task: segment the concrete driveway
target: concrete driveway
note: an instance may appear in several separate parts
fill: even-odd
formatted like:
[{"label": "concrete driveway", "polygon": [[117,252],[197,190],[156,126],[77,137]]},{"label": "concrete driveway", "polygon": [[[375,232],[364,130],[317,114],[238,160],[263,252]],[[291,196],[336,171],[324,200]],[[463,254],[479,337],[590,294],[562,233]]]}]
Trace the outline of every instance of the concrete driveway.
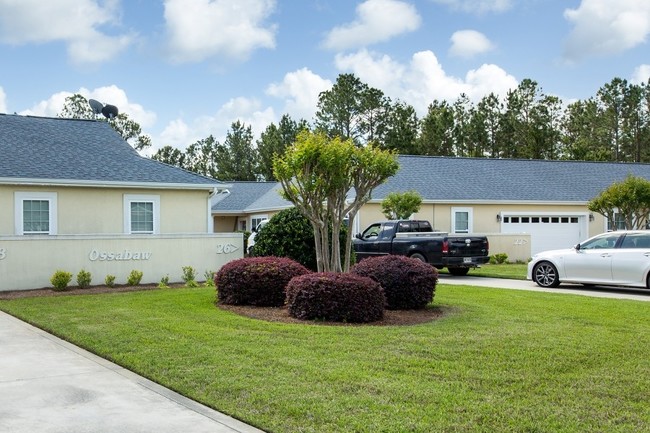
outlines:
[{"label": "concrete driveway", "polygon": [[485,287],[489,287],[553,293],[561,293],[604,298],[625,299],[650,302],[650,290],[640,289],[617,288],[596,286],[588,287],[580,285],[562,284],[557,288],[550,289],[539,287],[536,283],[526,280],[514,280],[471,276],[471,270],[469,275],[460,277],[447,274],[440,274],[439,279],[439,284],[462,285],[469,285]]},{"label": "concrete driveway", "polygon": [[256,433],[261,431],[182,396],[133,373],[8,315],[0,311],[0,432],[23,433],[103,432],[138,433],[150,432],[161,433],[183,432],[240,433]]}]

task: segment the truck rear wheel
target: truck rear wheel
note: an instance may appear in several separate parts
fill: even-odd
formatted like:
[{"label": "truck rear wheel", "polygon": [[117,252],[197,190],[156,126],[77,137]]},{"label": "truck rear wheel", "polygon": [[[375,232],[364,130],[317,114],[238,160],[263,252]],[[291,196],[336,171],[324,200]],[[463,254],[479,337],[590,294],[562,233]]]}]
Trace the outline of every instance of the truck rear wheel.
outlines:
[{"label": "truck rear wheel", "polygon": [[425,257],[421,254],[419,253],[414,253],[409,256],[409,257],[420,261],[424,263],[427,263],[427,261]]},{"label": "truck rear wheel", "polygon": [[452,268],[448,268],[449,273],[454,276],[464,276],[468,274],[469,270],[469,268],[458,267],[454,267]]}]

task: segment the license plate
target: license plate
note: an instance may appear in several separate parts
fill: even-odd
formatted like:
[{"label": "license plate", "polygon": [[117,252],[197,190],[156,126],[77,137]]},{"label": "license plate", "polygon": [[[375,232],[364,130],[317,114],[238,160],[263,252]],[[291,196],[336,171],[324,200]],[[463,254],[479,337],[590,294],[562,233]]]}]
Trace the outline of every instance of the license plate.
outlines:
[{"label": "license plate", "polygon": [[472,258],[470,257],[466,257],[463,259],[463,263],[472,263]]}]

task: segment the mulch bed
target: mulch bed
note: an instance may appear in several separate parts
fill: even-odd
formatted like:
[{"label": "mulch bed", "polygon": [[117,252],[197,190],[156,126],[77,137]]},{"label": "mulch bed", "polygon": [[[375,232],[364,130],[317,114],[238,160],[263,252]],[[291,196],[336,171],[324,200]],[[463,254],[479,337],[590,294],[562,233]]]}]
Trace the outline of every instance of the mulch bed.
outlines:
[{"label": "mulch bed", "polygon": [[[34,297],[42,297],[61,296],[94,294],[127,292],[159,289],[156,283],[149,285],[140,285],[136,286],[120,285],[115,285],[114,287],[102,286],[94,286],[84,289],[77,287],[71,287],[62,291],[56,291],[50,288],[46,288],[29,290],[23,290],[0,292],[0,299],[6,300],[11,299]],[[179,287],[183,284],[173,285],[169,285]]]},{"label": "mulch bed", "polygon": [[[239,306],[218,304],[215,307],[243,316],[263,321],[303,324],[343,326],[405,326],[431,322],[444,316],[450,312],[441,307],[429,307],[419,310],[385,310],[383,320],[364,324],[358,324],[318,321],[305,321],[290,317],[287,308],[269,307]],[[103,286],[94,286],[84,289],[76,287],[71,287],[63,291],[56,291],[49,288],[0,292],[0,299],[5,300],[33,297],[44,297],[112,293],[152,290],[158,290],[157,284],[136,286],[118,285],[113,287]],[[183,287],[183,284],[170,284],[170,287]]]},{"label": "mulch bed", "polygon": [[440,307],[429,307],[419,310],[385,310],[383,320],[363,324],[317,321],[306,321],[297,319],[290,316],[287,308],[269,307],[237,306],[218,304],[218,308],[251,318],[272,322],[341,326],[404,326],[413,325],[430,322],[440,318],[449,313]]}]

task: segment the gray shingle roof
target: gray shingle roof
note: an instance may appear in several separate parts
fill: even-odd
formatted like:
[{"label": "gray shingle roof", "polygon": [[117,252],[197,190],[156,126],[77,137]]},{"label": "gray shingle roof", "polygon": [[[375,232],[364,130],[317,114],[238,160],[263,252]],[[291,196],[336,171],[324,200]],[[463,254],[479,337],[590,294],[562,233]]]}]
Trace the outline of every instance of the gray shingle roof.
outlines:
[{"label": "gray shingle roof", "polygon": [[[397,174],[372,192],[372,201],[381,201],[391,192],[417,191],[425,202],[438,202],[442,203],[465,202],[477,203],[488,202],[573,203],[579,204],[586,203],[614,182],[623,180],[630,174],[650,179],[650,164],[640,164],[570,161],[518,160],[501,159],[410,156],[401,155],[399,159],[400,168]],[[280,184],[273,182],[233,182],[229,195],[223,196],[219,202],[213,201],[213,213],[246,213],[290,207],[291,203],[279,197]]]},{"label": "gray shingle roof", "polygon": [[484,201],[511,202],[523,201],[534,202],[587,202],[616,181],[620,181],[630,174],[650,179],[650,164],[609,163],[601,162],[526,160],[430,157],[420,156],[399,156],[400,169],[398,173],[373,191],[372,200],[382,200],[390,192],[418,191],[425,201],[445,202],[466,201],[480,202]]},{"label": "gray shingle roof", "polygon": [[228,189],[229,193],[214,195],[212,203],[212,211],[218,213],[251,213],[257,211],[264,211],[273,210],[291,207],[293,205],[288,201],[284,200],[280,195],[281,187],[279,183],[275,182],[232,182]]},{"label": "gray shingle roof", "polygon": [[222,185],[218,181],[140,156],[108,123],[100,121],[37,117],[0,114],[0,182],[12,182],[47,181],[66,183],[93,184],[144,185],[152,187],[178,185],[184,187],[206,187]]}]

